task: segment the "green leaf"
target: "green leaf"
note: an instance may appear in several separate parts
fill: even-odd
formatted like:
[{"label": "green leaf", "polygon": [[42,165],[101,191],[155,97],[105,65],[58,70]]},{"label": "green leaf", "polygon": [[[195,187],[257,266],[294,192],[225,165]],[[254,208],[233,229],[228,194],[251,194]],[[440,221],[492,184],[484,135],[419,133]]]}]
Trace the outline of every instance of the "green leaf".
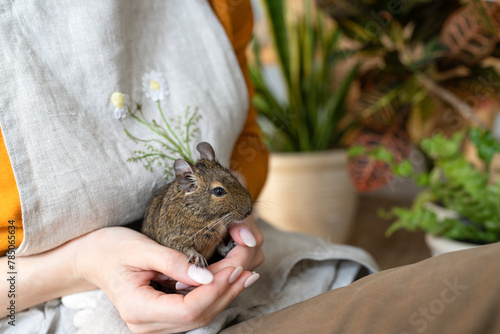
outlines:
[{"label": "green leaf", "polygon": [[413,168],[409,160],[403,160],[400,164],[396,164],[393,168],[394,171],[396,175],[403,177],[407,177],[411,176],[413,172]]},{"label": "green leaf", "polygon": [[362,111],[360,116],[366,118],[377,112],[381,109],[391,104],[394,99],[398,97],[401,93],[401,89],[402,90],[400,86],[396,86],[396,87],[390,90],[376,101],[374,104]]},{"label": "green leaf", "polygon": [[270,104],[269,99],[267,99],[261,94],[255,94],[252,99],[252,105],[257,109],[263,114],[272,114],[273,110],[273,108]]},{"label": "green leaf", "polygon": [[393,153],[384,147],[380,146],[373,150],[371,156],[376,160],[382,161],[387,163],[389,164],[393,164],[394,162],[394,158]]},{"label": "green leaf", "polygon": [[290,68],[290,51],[288,47],[289,38],[288,37],[289,33],[285,19],[286,7],[285,5],[286,1],[282,0],[262,0],[267,13],[271,27],[274,43],[284,76],[289,80],[291,79]]},{"label": "green leaf", "polygon": [[451,138],[447,138],[441,134],[437,134],[430,138],[424,139],[421,143],[421,147],[425,153],[434,159],[445,158],[449,158],[455,156],[460,153],[460,150],[465,134],[464,132],[457,132]]},{"label": "green leaf", "polygon": [[[448,238],[479,243],[488,243],[500,241],[500,180],[492,184],[488,183],[490,179],[489,170],[479,170],[466,160],[461,146],[465,133],[461,132],[448,139],[440,134],[422,141],[422,147],[434,162],[433,167],[430,171],[419,174],[415,177],[419,184],[428,187],[415,198],[412,208],[392,208],[391,213],[396,219],[387,232],[388,235],[401,228],[412,231],[423,230],[432,234],[444,236]],[[482,154],[487,162],[498,144],[487,132],[474,128],[468,133],[472,143],[479,149],[483,145]],[[434,210],[425,203],[434,203],[456,213],[459,218],[446,216],[438,218]],[[404,166],[393,165],[396,170]]]},{"label": "green leaf", "polygon": [[494,154],[500,152],[500,145],[493,136],[490,131],[477,128],[473,128],[470,132],[469,137],[470,139],[476,147],[479,158],[485,162],[488,167],[491,164]]},{"label": "green leaf", "polygon": [[367,154],[367,151],[365,147],[360,145],[352,145],[348,150],[348,157],[351,158],[366,154]]},{"label": "green leaf", "polygon": [[418,186],[422,186],[420,187],[427,186],[429,183],[429,175],[425,173],[420,173],[416,175],[415,175],[414,179]]},{"label": "green leaf", "polygon": [[[325,120],[318,120],[317,131],[313,140],[316,144],[315,146],[321,149],[327,149],[331,144],[332,135],[338,127],[338,124],[346,113],[344,104],[348,91],[358,72],[359,64],[353,67],[343,80],[332,96],[328,99],[326,105],[324,106]],[[341,141],[337,133],[337,135],[336,142]],[[329,77],[327,80],[331,80]]]},{"label": "green leaf", "polygon": [[256,93],[253,104],[261,114],[274,124],[273,132],[265,134],[274,149],[291,149],[297,151],[309,151],[324,150],[339,145],[345,132],[354,122],[344,122],[346,114],[345,99],[351,85],[357,74],[357,66],[350,70],[338,87],[334,87],[332,78],[338,62],[343,60],[339,47],[340,33],[336,25],[327,21],[321,10],[313,10],[314,2],[303,0],[304,10],[295,20],[288,22],[287,2],[283,0],[264,0],[264,5],[271,28],[274,42],[273,46],[278,57],[278,64],[283,73],[288,101],[281,104],[263,75],[265,69],[260,61],[258,40],[254,42],[255,63],[249,66],[250,77],[254,85]]}]

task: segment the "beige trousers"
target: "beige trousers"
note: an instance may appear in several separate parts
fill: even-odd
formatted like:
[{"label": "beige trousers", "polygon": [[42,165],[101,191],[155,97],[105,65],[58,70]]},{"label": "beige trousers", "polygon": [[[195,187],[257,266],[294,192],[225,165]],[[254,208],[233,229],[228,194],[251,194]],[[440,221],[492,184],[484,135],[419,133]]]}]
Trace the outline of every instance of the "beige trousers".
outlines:
[{"label": "beige trousers", "polygon": [[345,287],[334,290],[268,315],[260,316],[238,324],[223,331],[224,334],[247,333],[391,333],[399,334],[414,333],[468,333],[473,334],[500,333],[500,242],[469,250],[451,253],[428,259],[418,263],[380,272],[363,278]]}]

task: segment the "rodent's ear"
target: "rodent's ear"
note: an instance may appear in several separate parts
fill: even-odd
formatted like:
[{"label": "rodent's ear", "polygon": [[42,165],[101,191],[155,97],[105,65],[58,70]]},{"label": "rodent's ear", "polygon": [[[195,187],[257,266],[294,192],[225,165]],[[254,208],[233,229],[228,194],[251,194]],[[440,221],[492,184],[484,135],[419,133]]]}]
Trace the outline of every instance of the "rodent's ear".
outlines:
[{"label": "rodent's ear", "polygon": [[205,142],[202,142],[198,144],[196,148],[200,154],[200,158],[203,159],[205,159],[211,161],[215,160],[215,155],[214,151],[212,147],[209,143]]},{"label": "rodent's ear", "polygon": [[182,159],[177,159],[174,163],[174,169],[177,182],[182,189],[190,192],[195,190],[197,186],[196,178],[194,174],[196,170],[195,166],[194,166]]}]

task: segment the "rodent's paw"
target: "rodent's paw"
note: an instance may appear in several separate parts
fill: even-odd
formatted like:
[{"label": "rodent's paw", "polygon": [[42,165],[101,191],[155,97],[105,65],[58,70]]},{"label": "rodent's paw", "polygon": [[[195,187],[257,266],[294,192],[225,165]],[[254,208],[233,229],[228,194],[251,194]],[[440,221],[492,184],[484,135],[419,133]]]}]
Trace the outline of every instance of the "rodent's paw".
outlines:
[{"label": "rodent's paw", "polygon": [[218,250],[219,254],[223,256],[225,258],[230,251],[237,245],[235,241],[231,239],[227,244],[223,243],[222,243],[218,246]]},{"label": "rodent's paw", "polygon": [[200,254],[194,250],[189,254],[187,254],[189,257],[188,263],[193,263],[196,267],[207,268],[208,266],[207,260]]}]

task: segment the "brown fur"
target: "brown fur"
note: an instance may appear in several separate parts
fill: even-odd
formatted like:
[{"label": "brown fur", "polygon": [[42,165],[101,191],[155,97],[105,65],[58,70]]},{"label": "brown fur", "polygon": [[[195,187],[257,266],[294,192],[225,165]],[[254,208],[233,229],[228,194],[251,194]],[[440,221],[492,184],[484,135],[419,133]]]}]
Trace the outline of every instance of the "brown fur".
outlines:
[{"label": "brown fur", "polygon": [[[150,202],[145,212],[142,232],[162,245],[181,251],[189,257],[189,262],[202,267],[207,267],[207,261],[228,236],[227,228],[230,224],[244,220],[252,212],[252,201],[249,193],[231,173],[228,169],[221,166],[212,155],[213,160],[206,159],[201,159],[196,162],[193,169],[194,173],[180,180],[181,184],[188,181],[195,189],[191,191],[184,190],[180,185],[178,171],[176,170],[177,181],[167,184],[156,193]],[[228,194],[218,198],[212,193],[215,187],[223,187]]]}]

